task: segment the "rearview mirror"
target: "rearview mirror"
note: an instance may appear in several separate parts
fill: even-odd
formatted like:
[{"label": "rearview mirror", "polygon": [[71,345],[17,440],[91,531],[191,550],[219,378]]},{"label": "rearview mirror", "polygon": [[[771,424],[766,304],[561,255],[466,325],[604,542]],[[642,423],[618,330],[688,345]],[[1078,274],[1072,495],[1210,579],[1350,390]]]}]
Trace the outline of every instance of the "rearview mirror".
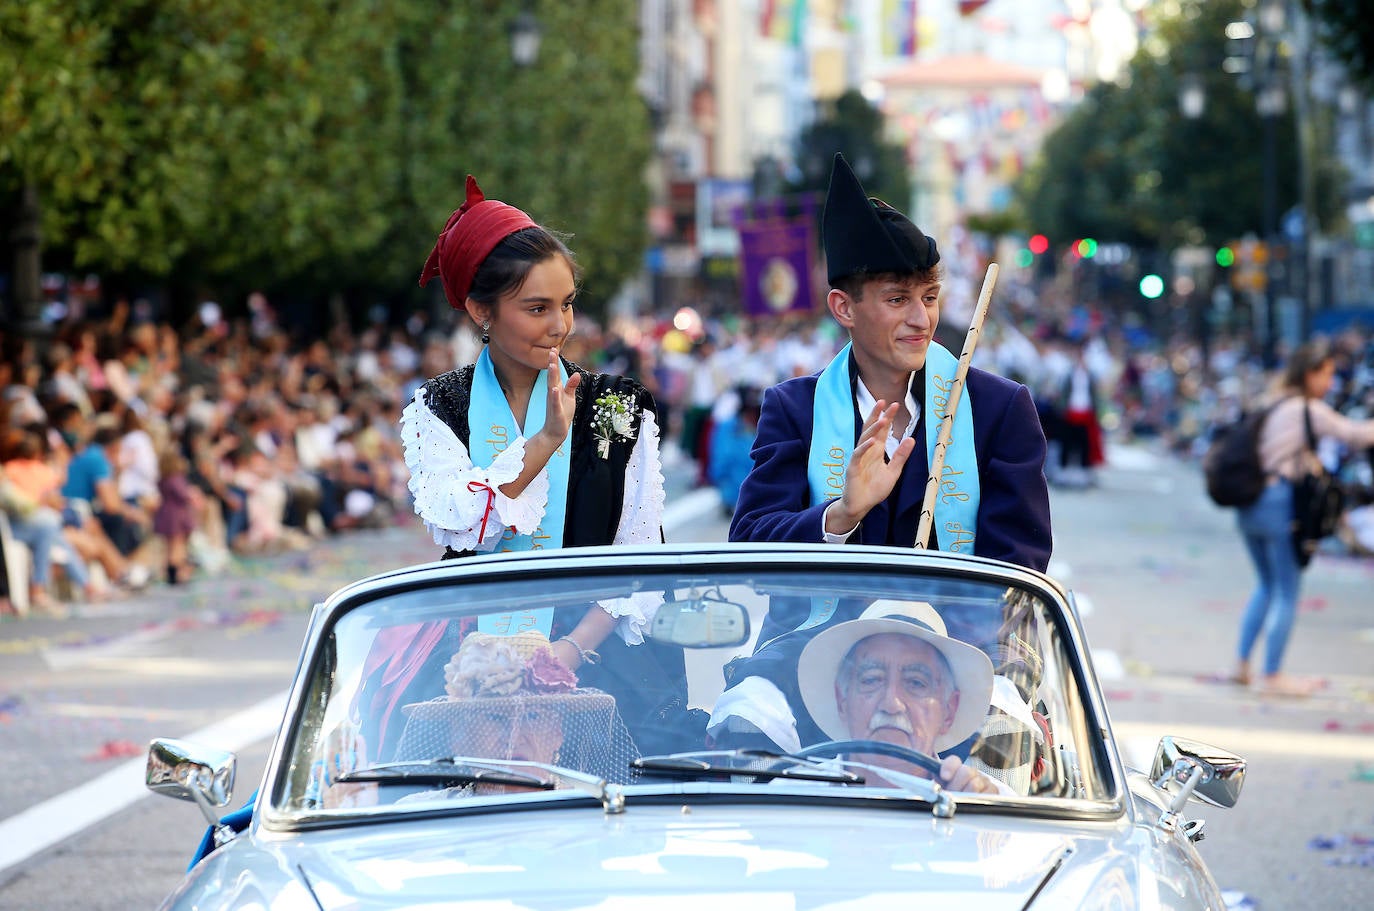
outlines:
[{"label": "rearview mirror", "polygon": [[750,623],[747,610],[740,604],[708,597],[694,597],[687,600],[665,602],[658,609],[648,633],[653,640],[686,648],[708,648],[738,646],[746,642],[750,635]]}]

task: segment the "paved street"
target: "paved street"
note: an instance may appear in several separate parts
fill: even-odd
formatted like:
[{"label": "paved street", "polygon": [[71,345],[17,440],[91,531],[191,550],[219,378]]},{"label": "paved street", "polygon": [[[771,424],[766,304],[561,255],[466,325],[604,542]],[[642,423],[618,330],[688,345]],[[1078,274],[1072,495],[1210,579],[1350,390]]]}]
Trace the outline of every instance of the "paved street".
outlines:
[{"label": "paved street", "polygon": [[[1196,809],[1208,822],[1202,850],[1222,888],[1251,896],[1263,909],[1363,907],[1374,868],[1358,865],[1374,836],[1374,614],[1370,610],[1374,563],[1323,555],[1310,570],[1287,665],[1293,672],[1325,675],[1332,684],[1318,699],[1278,703],[1206,678],[1229,665],[1241,605],[1251,576],[1229,514],[1204,500],[1196,470],[1135,448],[1116,451],[1096,490],[1054,492],[1056,555],[1052,571],[1076,590],[1113,721],[1130,761],[1147,764],[1161,732],[1194,737],[1243,754],[1252,765],[1240,805],[1231,811]],[[277,698],[290,679],[309,605],[339,585],[376,570],[429,559],[435,552],[416,525],[339,536],[316,550],[238,564],[231,573],[174,591],[161,586],[136,599],[77,610],[66,620],[32,619],[0,627],[0,909],[119,909],[154,906],[177,880],[203,827],[194,806],[142,795],[142,753],[150,736],[192,736],[240,748],[239,800],[257,785]],[[708,497],[678,489],[670,498],[669,540],[720,540],[727,525]]]}]

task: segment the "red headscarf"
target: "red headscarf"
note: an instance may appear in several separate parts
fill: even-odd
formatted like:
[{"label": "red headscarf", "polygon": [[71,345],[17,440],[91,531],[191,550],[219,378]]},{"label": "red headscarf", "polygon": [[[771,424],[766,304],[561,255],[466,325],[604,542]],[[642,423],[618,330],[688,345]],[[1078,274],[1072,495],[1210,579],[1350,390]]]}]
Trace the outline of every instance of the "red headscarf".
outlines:
[{"label": "red headscarf", "polygon": [[538,226],[523,211],[502,202],[486,199],[473,176],[468,174],[466,181],[466,201],[448,220],[425,264],[419,282],[422,288],[437,274],[441,279],[447,300],[454,309],[463,310],[478,268],[495,247],[508,236],[523,229]]}]

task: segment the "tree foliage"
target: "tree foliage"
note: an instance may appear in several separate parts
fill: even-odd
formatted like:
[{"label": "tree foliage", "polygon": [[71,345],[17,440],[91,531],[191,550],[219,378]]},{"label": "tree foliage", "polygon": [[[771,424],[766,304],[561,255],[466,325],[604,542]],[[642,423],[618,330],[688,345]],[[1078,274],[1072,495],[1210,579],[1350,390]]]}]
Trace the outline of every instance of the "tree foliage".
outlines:
[{"label": "tree foliage", "polygon": [[887,141],[884,135],[884,117],[859,91],[850,90],[822,109],[817,119],[800,133],[797,145],[797,160],[800,176],[791,185],[792,192],[825,192],[828,188],[834,154],[841,151],[869,195],[883,199],[899,209],[906,210],[912,195],[904,145]]},{"label": "tree foliage", "polygon": [[[38,187],[47,265],[230,293],[288,283],[320,294],[353,288],[396,299],[416,296],[415,278],[448,214],[461,203],[464,176],[473,172],[490,195],[520,206],[550,226],[572,232],[591,296],[609,296],[641,259],[647,196],[642,177],[649,150],[647,119],[634,86],[638,66],[634,0],[587,0],[533,5],[544,31],[536,65],[521,70],[511,59],[507,29],[513,9],[501,0],[333,0],[0,0],[0,202],[27,185]],[[13,217],[0,209],[0,228]]]},{"label": "tree foliage", "polygon": [[[1186,0],[1177,15],[1158,23],[1157,32],[1134,57],[1123,81],[1095,85],[1061,125],[1048,136],[1039,157],[1016,189],[1029,226],[1061,243],[1083,236],[1167,249],[1186,244],[1223,244],[1246,234],[1264,232],[1263,124],[1253,95],[1223,70],[1226,22],[1244,17],[1242,0]],[[1291,106],[1274,120],[1276,209],[1280,215],[1298,202],[1300,192],[1297,144]],[[1311,163],[1319,178],[1318,216],[1330,220],[1336,208],[1335,169],[1328,159]],[[1203,116],[1189,120],[1180,111],[1179,93],[1185,78],[1199,79],[1206,99]]]},{"label": "tree foliage", "polygon": [[1371,14],[1368,4],[1349,0],[1303,0],[1303,6],[1316,22],[1318,36],[1342,62],[1353,79],[1363,85],[1367,91],[1374,90],[1374,18]]}]

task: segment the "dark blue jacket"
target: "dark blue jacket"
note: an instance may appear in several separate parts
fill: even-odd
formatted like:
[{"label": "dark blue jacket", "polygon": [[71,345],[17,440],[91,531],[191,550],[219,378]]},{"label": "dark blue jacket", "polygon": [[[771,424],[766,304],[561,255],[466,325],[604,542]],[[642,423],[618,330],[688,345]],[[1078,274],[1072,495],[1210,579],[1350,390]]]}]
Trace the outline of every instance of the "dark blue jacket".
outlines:
[{"label": "dark blue jacket", "polygon": [[[1045,571],[1051,554],[1051,529],[1048,488],[1044,472],[1046,441],[1030,392],[1025,386],[976,368],[968,369],[963,395],[972,403],[980,488],[975,554]],[[730,532],[731,541],[786,541],[819,543],[823,541],[823,511],[830,501],[812,502],[806,472],[813,422],[813,404],[817,375],[788,380],[765,391],[756,440],[752,448],[753,468],[742,485]],[[907,462],[901,480],[888,500],[874,507],[848,542],[852,544],[913,546],[928,475],[923,414],[914,434],[920,443]]]}]

